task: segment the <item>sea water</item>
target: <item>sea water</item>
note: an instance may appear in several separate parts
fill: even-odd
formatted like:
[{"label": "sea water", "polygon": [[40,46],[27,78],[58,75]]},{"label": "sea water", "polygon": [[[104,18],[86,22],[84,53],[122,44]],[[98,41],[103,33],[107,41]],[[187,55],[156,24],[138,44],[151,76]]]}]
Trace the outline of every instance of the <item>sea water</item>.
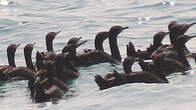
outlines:
[{"label": "sea water", "polygon": [[[48,32],[55,31],[53,32],[61,31],[54,40],[54,49],[56,53],[60,53],[62,49],[70,38],[75,37],[82,37],[82,41],[87,40],[88,42],[77,49],[77,53],[82,53],[84,49],[90,48],[94,49],[94,39],[96,34],[101,31],[108,31],[112,25],[128,26],[129,28],[121,33],[118,38],[118,44],[122,58],[126,58],[126,46],[130,40],[133,42],[137,49],[145,50],[152,42],[153,35],[157,32],[162,31],[168,32],[168,22],[175,20],[180,23],[189,23],[196,22],[196,0],[175,0],[171,1],[153,0],[0,0],[0,65],[8,64],[7,60],[6,49],[8,45],[13,43],[22,45],[17,49],[15,58],[17,66],[25,66],[23,51],[23,48],[26,44],[36,42],[33,52],[33,62],[35,62],[36,51],[46,51],[45,40],[45,36]],[[71,82],[70,89],[60,101],[56,104],[52,104],[51,102],[39,103],[34,103],[30,96],[30,92],[27,85],[28,81],[0,82],[0,109],[5,110],[33,110],[37,109],[46,110],[118,110],[167,110],[182,109],[193,110],[196,106],[196,66],[193,59],[189,59],[191,65],[193,70],[187,71],[185,76],[180,73],[175,73],[167,77],[170,83],[168,84],[127,84],[100,91],[94,80],[94,76],[97,74],[104,75],[113,72],[114,69],[120,72],[123,72],[122,65],[114,65],[107,63],[98,64],[87,67],[77,67],[80,73],[79,77]],[[196,52],[196,39],[193,39],[186,44],[190,52]],[[196,26],[194,26],[185,34],[190,35],[196,35]],[[107,52],[110,53],[108,39],[104,43],[104,47]],[[136,62],[133,66],[133,71],[142,71]],[[164,44],[170,44],[169,37],[168,35],[163,41]]]}]

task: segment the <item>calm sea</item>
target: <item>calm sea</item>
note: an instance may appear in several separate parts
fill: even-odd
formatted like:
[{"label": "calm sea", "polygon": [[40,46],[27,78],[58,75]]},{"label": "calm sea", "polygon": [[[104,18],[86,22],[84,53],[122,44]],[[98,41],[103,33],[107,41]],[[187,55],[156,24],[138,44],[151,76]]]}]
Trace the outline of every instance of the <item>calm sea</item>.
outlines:
[{"label": "calm sea", "polygon": [[[88,42],[76,50],[80,53],[87,48],[94,48],[94,39],[97,32],[110,30],[108,29],[114,25],[129,26],[129,29],[122,32],[118,38],[118,44],[122,57],[126,58],[126,45],[130,40],[135,44],[137,49],[143,50],[152,43],[152,38],[155,33],[159,31],[168,31],[167,26],[170,21],[175,20],[181,23],[187,23],[196,22],[196,0],[175,0],[171,1],[153,0],[0,0],[0,65],[7,64],[6,48],[10,43],[22,44],[16,51],[16,62],[17,66],[25,66],[23,51],[23,47],[28,43],[36,42],[36,45],[33,51],[33,60],[35,63],[35,55],[36,51],[46,51],[45,40],[45,36],[48,32],[55,31],[63,31],[57,35],[54,41],[54,48],[57,53],[61,51],[71,37],[83,37],[83,40],[88,40]],[[94,80],[94,76],[97,74],[104,75],[111,72],[115,69],[120,72],[122,72],[122,65],[113,65],[106,63],[99,64],[88,67],[78,67],[79,72],[81,73],[80,77],[74,80],[70,86],[70,90],[66,93],[64,98],[57,104],[52,104],[51,102],[35,104],[30,97],[30,92],[27,87],[27,81],[19,81],[7,83],[1,82],[0,85],[0,109],[5,110],[33,110],[37,109],[46,110],[124,110],[186,110],[193,110],[196,106],[196,66],[193,59],[189,59],[193,70],[186,72],[190,74],[182,75],[179,72],[167,77],[171,83],[167,84],[128,84],[100,91]],[[196,38],[187,43],[187,47],[193,52],[196,52]],[[196,26],[194,26],[186,33],[189,35],[196,35]],[[133,71],[140,71],[141,69],[136,62],[133,67]],[[110,52],[108,43],[108,39],[104,43],[104,47],[106,51]],[[169,42],[168,35],[163,41],[165,44]]]}]

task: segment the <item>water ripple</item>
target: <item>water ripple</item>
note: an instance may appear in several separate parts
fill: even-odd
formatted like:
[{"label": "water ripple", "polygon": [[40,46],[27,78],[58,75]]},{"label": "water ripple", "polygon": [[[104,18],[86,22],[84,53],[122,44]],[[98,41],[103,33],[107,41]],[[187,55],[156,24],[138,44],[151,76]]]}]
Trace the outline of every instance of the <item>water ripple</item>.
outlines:
[{"label": "water ripple", "polygon": [[[126,58],[126,44],[130,41],[134,42],[136,49],[140,49],[143,50],[152,43],[152,38],[155,33],[159,31],[168,31],[167,26],[170,21],[175,20],[181,23],[188,23],[195,22],[196,16],[195,14],[196,10],[195,6],[196,2],[193,0],[182,1],[172,0],[173,1],[167,0],[160,1],[154,0],[123,0],[119,1],[109,0],[51,0],[20,0],[16,1],[4,0],[0,0],[0,54],[1,65],[7,64],[6,49],[10,43],[21,43],[21,45],[16,52],[16,61],[17,65],[25,65],[23,53],[23,48],[26,43],[36,42],[33,53],[33,61],[35,61],[36,51],[46,51],[45,40],[45,35],[51,31],[63,31],[54,39],[54,48],[55,52],[60,52],[67,42],[72,37],[83,37],[83,40],[89,40],[86,44],[76,49],[81,54],[85,48],[94,48],[94,39],[97,32],[104,31],[108,31],[111,26],[116,25],[129,26],[130,28],[120,34],[118,38],[118,43],[122,58]],[[115,69],[122,73],[123,71],[122,64],[118,65],[112,65],[108,63],[104,63],[87,67],[81,67],[77,68],[81,73],[80,77],[72,82],[70,90],[59,104],[53,105],[50,103],[46,103],[38,104],[32,103],[27,86],[27,82],[17,82],[0,85],[0,93],[2,90],[2,95],[0,95],[1,109],[21,109],[25,108],[30,109],[45,109],[49,110],[58,109],[71,109],[76,110],[97,109],[123,109],[127,110],[134,109],[167,109],[166,107],[174,106],[174,108],[183,104],[188,105],[182,108],[187,109],[189,105],[194,108],[195,98],[196,94],[194,89],[196,84],[195,63],[193,59],[191,59],[189,64],[193,65],[193,74],[182,75],[177,73],[168,77],[170,84],[129,84],[116,87],[103,91],[99,91],[98,87],[93,79],[96,74],[104,75],[111,72]],[[192,51],[196,51],[195,42],[195,38],[186,45]],[[110,50],[108,40],[104,41],[104,49],[110,54]],[[186,33],[194,36],[196,27],[194,26]],[[133,71],[141,71],[139,65],[135,63],[133,66]],[[167,36],[164,40],[164,44],[169,42],[169,37]]]}]

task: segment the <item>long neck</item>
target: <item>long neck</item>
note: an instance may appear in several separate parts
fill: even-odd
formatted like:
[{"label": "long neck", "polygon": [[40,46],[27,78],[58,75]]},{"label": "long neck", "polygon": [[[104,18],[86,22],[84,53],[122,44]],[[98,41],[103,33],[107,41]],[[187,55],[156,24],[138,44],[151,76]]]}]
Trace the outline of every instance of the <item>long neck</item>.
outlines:
[{"label": "long neck", "polygon": [[157,48],[161,46],[162,45],[162,41],[158,40],[153,40],[153,45]]},{"label": "long neck", "polygon": [[41,54],[41,52],[40,54],[37,50],[36,57],[36,67],[38,72],[42,67],[43,69],[44,64],[43,63],[43,58]]},{"label": "long neck", "polygon": [[123,63],[123,69],[125,73],[131,73],[132,71],[132,64],[128,64],[124,62]]},{"label": "long neck", "polygon": [[32,70],[35,70],[35,68],[34,68],[31,55],[32,55],[32,51],[29,51],[29,52],[26,50],[24,50],[24,54],[25,58],[26,66]]},{"label": "long neck", "polygon": [[179,55],[179,59],[187,68],[188,69],[192,68],[191,67],[185,55],[184,48],[185,50],[185,45],[180,45],[182,46],[175,46],[176,50],[177,51]]},{"label": "long neck", "polygon": [[7,53],[7,54],[9,66],[13,66],[16,67],[15,63],[15,59],[14,61],[15,57],[15,51],[10,52],[9,50]]},{"label": "long neck", "polygon": [[103,45],[103,41],[101,41],[96,38],[95,41],[95,49],[97,50],[104,51]]},{"label": "long neck", "polygon": [[134,46],[131,47],[127,46],[127,56],[129,56],[136,57],[137,55],[136,51]]},{"label": "long neck", "polygon": [[53,51],[53,40],[46,40],[47,51],[49,52],[50,51],[54,52]]},{"label": "long neck", "polygon": [[171,44],[175,45],[176,40],[176,36],[175,36],[174,32],[171,31],[169,34]]},{"label": "long neck", "polygon": [[163,45],[162,43],[157,43],[159,44],[154,44],[154,48],[155,50],[159,48],[159,47]]},{"label": "long neck", "polygon": [[109,41],[111,53],[112,56],[119,61],[121,61],[121,57],[117,43],[117,35],[111,35],[110,33],[109,37]]}]

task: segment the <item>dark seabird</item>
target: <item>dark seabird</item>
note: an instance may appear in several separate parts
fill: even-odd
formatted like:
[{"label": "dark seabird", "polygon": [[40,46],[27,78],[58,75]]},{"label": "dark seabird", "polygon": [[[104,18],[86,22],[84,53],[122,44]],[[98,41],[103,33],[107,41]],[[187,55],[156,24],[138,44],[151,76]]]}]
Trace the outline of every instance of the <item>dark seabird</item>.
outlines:
[{"label": "dark seabird", "polygon": [[24,55],[25,57],[26,67],[34,71],[36,71],[34,64],[33,66],[32,58],[32,54],[33,48],[35,44],[36,43],[31,44],[33,43],[31,43],[27,44],[24,48]]},{"label": "dark seabird", "polygon": [[153,61],[153,65],[151,65],[151,68],[150,70],[154,70],[152,68],[160,68],[157,70],[163,71],[168,75],[174,72],[183,72],[188,70],[192,68],[191,67],[188,61],[187,62],[186,53],[184,50],[186,46],[185,47],[186,42],[195,37],[196,36],[180,35],[177,39],[175,44],[174,45],[170,45],[166,46],[165,45],[161,47],[156,51],[152,54]]},{"label": "dark seabird", "polygon": [[[170,33],[170,40],[171,44],[173,44],[174,45],[178,37],[178,36],[183,35],[187,32],[185,31],[189,31],[187,30],[194,25],[195,23],[196,25],[196,22],[195,22],[188,24],[179,24],[175,21],[171,21],[168,26],[168,29]],[[186,56],[189,56],[191,54],[189,50],[188,51],[187,47],[185,47],[184,50],[186,54]]]},{"label": "dark seabird", "polygon": [[194,23],[186,24],[179,24],[175,21],[171,21],[168,26],[168,29],[170,33],[169,33],[171,44],[175,44],[176,41],[178,36],[181,35],[185,34],[188,29],[195,24],[196,24],[194,21]]},{"label": "dark seabird", "polygon": [[159,73],[155,73],[147,71],[136,72],[132,72],[131,68],[134,62],[134,58],[127,57],[127,59],[126,57],[123,63],[123,66],[125,73],[118,73],[118,72],[114,70],[113,74],[108,78],[109,77],[105,77],[103,78],[102,76],[98,75],[95,76],[95,80],[100,89],[101,90],[116,86],[123,85],[121,84],[134,83],[168,83],[168,80],[165,78],[161,78],[163,77],[158,75],[163,75]]},{"label": "dark seabird", "polygon": [[179,58],[179,61],[183,63],[183,64],[187,70],[190,69],[191,69],[191,67],[185,55],[187,54],[182,50],[187,46],[185,46],[186,42],[187,42],[191,39],[196,37],[196,36],[181,35],[177,38],[176,46],[175,44],[174,47],[179,55],[178,54]]},{"label": "dark seabird", "polygon": [[55,63],[53,61],[47,60],[45,66],[46,64],[46,70],[43,69],[38,72],[36,76],[35,86],[35,90],[34,95],[35,102],[39,102],[54,101],[56,102],[57,101],[63,97],[65,92],[68,91],[69,88],[68,87],[63,81],[56,77],[55,76],[56,72]]},{"label": "dark seabird", "polygon": [[104,32],[99,32],[96,36],[94,42],[95,46],[95,50],[104,51],[103,44],[103,43],[109,36],[109,32],[103,31]]},{"label": "dark seabird", "polygon": [[[95,42],[95,46],[96,50],[94,51],[84,52],[86,53],[77,55],[80,59],[82,59],[87,62],[91,64],[94,64],[106,62],[113,63],[117,63],[121,62],[121,57],[118,46],[117,42],[117,38],[118,34],[119,34],[124,30],[128,28],[129,27],[113,26],[112,26],[109,31],[108,36],[107,33],[98,33],[99,39],[96,35],[96,38],[98,38]],[[103,42],[99,42],[105,40],[107,36],[108,38],[109,36],[109,42],[111,53],[111,55],[105,52],[104,53],[103,46]],[[96,42],[97,40],[97,44]]]},{"label": "dark seabird", "polygon": [[136,57],[138,57],[144,59],[148,60],[146,59],[151,59],[151,57],[150,57],[152,53],[162,45],[163,45],[162,42],[162,41],[169,32],[165,32],[161,31],[161,32],[156,33],[153,38],[153,46],[151,43],[150,47],[148,47],[146,51],[142,51],[140,50],[136,51],[134,44],[130,41],[128,45],[127,46],[127,56]]},{"label": "dark seabird", "polygon": [[77,69],[76,69],[74,64],[73,63],[73,55],[71,53],[67,52],[62,54],[57,54],[55,60],[56,61],[48,60],[49,59],[43,60],[42,65],[42,67],[40,71],[47,71],[45,70],[49,71],[50,70],[46,69],[47,65],[47,61],[48,63],[49,61],[54,63],[54,69],[52,73],[54,74],[54,76],[65,82],[69,82],[68,81],[78,77],[79,75],[79,73]]},{"label": "dark seabird", "polygon": [[67,45],[74,44],[74,45],[78,44],[78,42],[81,38],[82,40],[82,37],[76,38],[78,37],[74,37],[70,39],[69,40],[67,44]]},{"label": "dark seabird", "polygon": [[[104,41],[108,38],[109,32],[102,31],[104,32],[99,32],[96,36],[94,41],[95,47],[95,51],[96,50],[104,51],[103,44]],[[75,49],[73,49],[67,46],[69,46],[69,45],[72,46],[74,45],[76,48],[83,44],[87,42],[88,41],[84,41],[78,44],[78,42],[81,38],[82,37],[78,38],[72,38],[68,41],[68,45],[66,46],[63,48],[62,53],[68,52],[72,52],[72,53],[76,54],[76,53]],[[85,52],[94,51],[94,50],[90,49],[86,50],[85,51]]]},{"label": "dark seabird", "polygon": [[121,57],[117,42],[117,38],[118,34],[120,34],[123,30],[128,29],[128,27],[114,26],[112,26],[109,31],[109,43],[111,52],[111,56],[113,57],[120,62],[121,62]]},{"label": "dark seabird", "polygon": [[66,82],[73,79],[78,77],[79,76],[79,72],[78,71],[75,67],[72,61],[72,55],[69,53],[65,53],[63,54],[58,54],[55,60],[56,71],[56,75],[55,73],[56,77],[57,77],[62,80]]},{"label": "dark seabird", "polygon": [[57,34],[61,32],[62,31],[57,31],[59,32],[49,32],[46,36],[46,40],[45,38],[46,42],[47,52],[48,52],[52,51],[53,53],[53,41]]},{"label": "dark seabird", "polygon": [[[49,59],[54,60],[56,56],[55,52],[54,54],[53,45],[53,41],[57,34],[61,32],[62,31],[57,31],[59,32],[50,32],[46,35],[45,40],[46,42],[47,52],[40,52],[36,54],[40,54],[35,56],[37,57],[41,57],[38,55],[40,55],[46,59]],[[36,60],[39,60],[41,58],[36,58]]]},{"label": "dark seabird", "polygon": [[19,44],[15,45],[17,44],[10,44],[7,48],[7,56],[9,65],[4,65],[0,67],[0,80],[8,80],[8,77],[6,77],[6,74],[11,70],[16,67],[15,62],[14,58],[15,60],[15,55],[16,49],[19,48],[17,47],[21,45]]},{"label": "dark seabird", "polygon": [[[73,59],[75,65],[78,66],[88,66],[92,64],[94,64],[94,62],[89,59],[90,60],[85,60],[89,58],[87,58],[88,54],[90,56],[97,56],[93,54],[99,53],[97,54],[102,53],[104,51],[103,46],[103,44],[104,40],[108,38],[109,32],[107,32],[103,31],[105,32],[100,32],[96,35],[95,39],[94,43],[95,41],[95,50],[91,49],[85,50],[85,53],[81,54],[77,54],[76,52],[76,48],[80,46],[80,45],[85,43],[86,42],[88,41],[84,41],[78,44],[75,44],[79,42],[78,41],[79,37],[78,39],[74,38],[70,39],[68,43],[68,45],[63,48],[62,53],[69,52],[71,52],[75,58],[74,61]],[[98,52],[101,51],[102,51],[102,52]],[[86,59],[84,59],[85,57]]]},{"label": "dark seabird", "polygon": [[13,79],[14,80],[27,80],[32,81],[34,80],[35,70],[34,66],[33,65],[31,55],[32,55],[33,47],[35,43],[33,44],[30,43],[28,44],[24,47],[24,52],[25,60],[27,67],[21,66],[16,67],[11,70],[9,70],[6,74],[8,77]]},{"label": "dark seabird", "polygon": [[[85,53],[81,54],[76,54],[75,47],[74,49],[70,48],[66,48],[69,46],[64,47],[63,51],[62,52],[62,53],[69,52],[73,53],[73,57],[75,54],[74,64],[77,66],[87,66],[98,63],[104,62],[108,62],[117,63],[117,60],[116,60],[110,56],[110,55],[105,52],[104,53],[103,44],[104,40],[108,38],[109,36],[109,32],[102,31],[104,32],[100,32],[96,35],[94,43],[95,43],[95,50],[91,49],[85,50]],[[72,40],[72,42],[75,41],[75,45],[77,41],[78,43],[78,40]],[[100,58],[98,57],[102,58],[98,60],[95,58]],[[107,61],[105,61],[105,59],[110,59]],[[71,46],[73,46],[72,44]]]},{"label": "dark seabird", "polygon": [[26,65],[28,67],[18,66],[13,68],[6,72],[4,72],[5,76],[10,80],[28,80],[29,82],[28,81],[28,86],[32,94],[31,95],[32,97],[34,89],[35,74],[36,74],[34,66],[32,62],[32,58],[31,57],[33,49],[33,45],[34,47],[35,43],[32,44],[30,43],[28,44],[24,47],[24,53]]},{"label": "dark seabird", "polygon": [[49,59],[54,61],[56,56],[56,54],[53,49],[53,41],[58,33],[62,32],[60,31],[56,32],[50,32],[46,35],[45,40],[46,44],[47,52],[41,52],[37,51],[36,56],[36,61],[35,68],[36,66],[36,71],[39,71],[43,66],[43,60],[45,59]]},{"label": "dark seabird", "polygon": [[[69,53],[76,54],[76,49],[81,45],[87,42],[88,41],[84,41],[80,43],[78,43],[74,44],[76,43],[71,44],[73,43],[68,43],[68,45],[63,48],[62,53],[71,52]],[[72,41],[74,41],[73,39]]]}]

